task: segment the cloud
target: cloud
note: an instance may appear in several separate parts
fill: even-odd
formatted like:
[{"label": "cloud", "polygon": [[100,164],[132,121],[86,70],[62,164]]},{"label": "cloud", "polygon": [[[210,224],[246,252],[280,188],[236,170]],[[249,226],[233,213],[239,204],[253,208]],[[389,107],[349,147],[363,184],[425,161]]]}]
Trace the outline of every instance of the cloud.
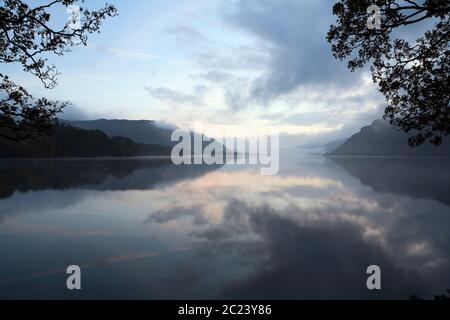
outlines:
[{"label": "cloud", "polygon": [[88,46],[93,47],[98,50],[107,53],[111,53],[120,57],[123,58],[135,60],[162,60],[173,63],[178,63],[185,64],[192,63],[189,61],[176,59],[155,54],[143,52],[139,52],[125,49],[112,47],[102,46],[94,46],[90,45]]},{"label": "cloud", "polygon": [[223,83],[226,82],[232,78],[232,76],[230,73],[219,70],[209,70],[209,71],[195,75],[194,74],[194,78],[198,78],[207,80],[213,82],[219,83]]},{"label": "cloud", "polygon": [[[351,73],[344,62],[337,61],[332,55],[330,44],[326,40],[327,31],[335,19],[332,14],[332,3],[326,0],[309,1],[303,0],[235,0],[237,1],[216,7],[220,25],[213,22],[207,30],[202,29],[195,23],[180,21],[181,25],[166,29],[166,33],[174,38],[177,45],[194,63],[189,71],[190,81],[210,88],[208,99],[204,99],[195,92],[168,86],[148,89],[154,98],[175,103],[195,104],[212,102],[204,116],[209,119],[215,118],[219,121],[245,123],[261,123],[265,125],[276,126],[279,131],[292,134],[306,131],[304,127],[315,127],[308,134],[320,135],[327,132],[328,139],[334,140],[333,134],[345,127],[352,127],[337,134],[347,136],[360,129],[354,127],[358,115],[369,112],[371,116],[375,106],[381,105],[383,101],[371,79],[367,70]],[[379,117],[382,113],[377,113],[375,118],[367,120],[364,125]]]},{"label": "cloud", "polygon": [[321,146],[332,141],[340,139],[348,139],[354,134],[360,131],[362,127],[371,124],[374,120],[382,117],[384,106],[380,105],[369,109],[362,109],[359,113],[355,107],[355,111],[345,114],[345,108],[338,108],[327,111],[306,113],[301,114],[297,113],[281,119],[280,118],[279,123],[292,123],[298,125],[304,123],[324,123],[329,127],[334,126],[339,129],[312,135],[300,134],[294,135],[284,134],[280,136],[280,144],[282,148],[299,146],[312,147]]},{"label": "cloud", "polygon": [[207,87],[203,86],[198,86],[194,87],[195,94],[185,94],[168,88],[162,87],[145,87],[145,90],[155,99],[167,102],[179,104],[186,104],[199,105],[203,104],[203,95],[207,92]]},{"label": "cloud", "polygon": [[302,86],[313,85],[327,87],[349,88],[359,80],[359,76],[348,71],[344,63],[335,60],[331,53],[330,46],[325,39],[329,26],[334,22],[331,12],[331,5],[329,1],[322,0],[314,1],[282,0],[242,0],[237,3],[233,13],[227,15],[227,21],[255,36],[264,43],[270,55],[270,59],[267,72],[253,80],[251,91],[251,98],[264,102],[268,102],[284,94],[292,92]]},{"label": "cloud", "polygon": [[191,46],[208,42],[208,43],[212,42],[210,39],[206,38],[203,34],[199,32],[195,29],[187,26],[180,26],[176,27],[171,27],[166,29],[166,33],[175,37],[176,41],[180,44],[184,46]]},{"label": "cloud", "polygon": [[69,104],[69,105],[65,107],[62,111],[59,116],[60,119],[65,120],[87,120],[91,118],[84,110],[73,104]]},{"label": "cloud", "polygon": [[242,109],[246,108],[248,101],[248,88],[246,88],[246,82],[240,79],[236,79],[229,83],[224,86],[224,97],[225,101],[230,109],[234,111],[242,110]]},{"label": "cloud", "polygon": [[197,54],[196,60],[203,68],[220,70],[243,71],[250,71],[264,69],[268,62],[266,55],[261,53],[250,50],[243,50],[235,49],[237,50],[229,54],[222,52],[217,52],[213,50],[206,50]]},{"label": "cloud", "polygon": [[[301,100],[313,96],[308,102],[320,109],[341,103],[340,108],[344,108],[356,100],[355,95],[351,97],[346,93],[359,90],[365,72],[351,73],[343,62],[338,61],[332,56],[330,44],[325,39],[329,27],[334,21],[331,4],[325,0],[312,1],[284,0],[279,1],[271,0],[238,0],[234,5],[226,7],[222,15],[227,25],[236,37],[236,42],[227,44],[216,41],[213,46],[198,31],[181,28],[177,32],[195,43],[198,50],[194,50],[195,60],[205,71],[196,75],[195,78],[205,80],[220,87],[223,92],[224,101],[233,112],[245,109],[249,106],[271,106],[281,99],[296,108]],[[366,103],[365,93],[359,95],[360,103]],[[374,87],[371,82],[367,85],[372,91]],[[368,92],[370,100],[374,93]],[[320,118],[319,110],[316,118]]]}]

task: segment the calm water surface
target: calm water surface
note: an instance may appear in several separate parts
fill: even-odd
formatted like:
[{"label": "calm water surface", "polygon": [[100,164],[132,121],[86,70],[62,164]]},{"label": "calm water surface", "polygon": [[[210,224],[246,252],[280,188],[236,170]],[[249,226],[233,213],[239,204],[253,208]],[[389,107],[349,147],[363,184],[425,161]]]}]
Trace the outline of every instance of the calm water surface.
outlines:
[{"label": "calm water surface", "polygon": [[[31,161],[0,161],[0,299],[33,298],[141,298],[147,299],[248,298],[391,298],[406,299],[414,293],[426,299],[444,293],[450,286],[450,159],[344,158],[329,159],[290,153],[282,157],[279,175],[262,177],[258,168],[245,166],[175,166],[163,159]],[[68,291],[65,286],[66,279],[65,268],[73,263],[82,267],[82,291]],[[372,264],[380,265],[382,272],[382,291],[375,292],[366,290],[366,267]]]}]

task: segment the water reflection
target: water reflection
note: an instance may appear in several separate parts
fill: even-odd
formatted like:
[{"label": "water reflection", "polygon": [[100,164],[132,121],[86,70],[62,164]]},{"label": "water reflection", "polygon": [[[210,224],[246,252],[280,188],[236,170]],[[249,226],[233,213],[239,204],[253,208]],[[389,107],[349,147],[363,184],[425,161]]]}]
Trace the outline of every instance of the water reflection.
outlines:
[{"label": "water reflection", "polygon": [[[13,171],[3,164],[0,174],[10,180],[2,180],[2,190],[12,190],[9,197],[0,200],[0,216],[4,217],[0,229],[0,297],[19,298],[55,297],[64,298],[328,298],[407,298],[414,293],[426,298],[445,291],[450,285],[450,195],[449,162],[433,159],[408,161],[396,159],[332,159],[291,157],[282,160],[280,174],[276,176],[260,176],[258,168],[225,166],[218,168],[189,166],[177,168],[166,163],[124,162],[114,168],[101,162],[57,165],[40,164],[39,170],[21,169],[18,163]],[[75,293],[64,290],[65,276],[63,269],[69,262],[83,266],[84,291]],[[382,269],[382,292],[367,291],[365,267],[377,263]],[[24,181],[10,183],[19,177],[26,176]],[[439,177],[431,175],[435,168],[439,169]]]},{"label": "water reflection", "polygon": [[[57,207],[61,208],[76,204],[83,198],[93,195],[89,190],[106,191],[148,190],[153,189],[157,186],[167,185],[185,179],[194,179],[209,171],[216,170],[220,166],[174,166],[169,158],[143,158],[129,159],[103,159],[79,160],[75,159],[59,160],[6,160],[0,161],[0,198],[8,198],[15,194],[21,201],[0,202],[0,224],[3,216]],[[66,191],[62,194],[57,192],[49,192],[48,190]],[[36,191],[46,191],[44,196]]]},{"label": "water reflection", "polygon": [[420,199],[433,199],[450,206],[450,158],[446,159],[425,158],[333,158],[331,159],[360,180],[362,184],[370,186],[377,192],[385,192],[398,194]]},{"label": "water reflection", "polygon": [[220,166],[174,166],[169,158],[151,158],[141,157],[143,158],[126,159],[120,158],[116,159],[84,160],[71,159],[63,160],[0,160],[0,198],[10,197],[16,191],[24,192],[51,189],[62,190],[74,188],[79,188],[99,190],[144,190],[153,188],[157,184],[177,181],[183,179],[194,178],[206,172],[216,169]]}]

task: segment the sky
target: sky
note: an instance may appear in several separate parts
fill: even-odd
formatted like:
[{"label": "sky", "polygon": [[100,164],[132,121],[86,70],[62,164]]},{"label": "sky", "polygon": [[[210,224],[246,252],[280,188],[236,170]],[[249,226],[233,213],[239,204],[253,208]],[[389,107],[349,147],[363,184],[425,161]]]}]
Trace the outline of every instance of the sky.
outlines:
[{"label": "sky", "polygon": [[[327,30],[335,20],[332,15],[332,0],[234,0],[230,1],[200,0],[191,1],[177,0],[154,1],[144,0],[115,0],[109,2],[118,8],[119,15],[104,22],[100,34],[90,35],[88,47],[77,47],[63,57],[49,56],[49,63],[54,63],[60,72],[59,85],[51,90],[45,89],[39,80],[23,72],[18,65],[1,66],[13,81],[25,86],[33,95],[71,101],[73,105],[65,111],[63,118],[78,119],[112,118],[127,119],[149,119],[200,130],[213,136],[216,131],[227,132],[239,136],[252,136],[256,128],[270,128],[309,142],[319,137],[330,140],[347,137],[382,116],[383,98],[378,92],[367,70],[351,73],[346,67],[346,63],[335,60],[325,39]],[[54,10],[52,18],[55,25],[65,23],[69,15],[63,10]],[[91,9],[99,9],[103,1],[87,1],[83,4]]]}]

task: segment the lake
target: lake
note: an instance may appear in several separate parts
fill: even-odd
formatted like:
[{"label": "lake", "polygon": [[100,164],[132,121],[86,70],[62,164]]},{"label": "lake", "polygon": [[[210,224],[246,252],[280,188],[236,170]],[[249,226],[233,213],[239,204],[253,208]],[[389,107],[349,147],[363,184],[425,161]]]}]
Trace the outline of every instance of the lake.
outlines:
[{"label": "lake", "polygon": [[[134,299],[313,299],[340,298],[373,299],[384,298],[407,299],[414,294],[426,299],[444,293],[450,286],[450,160],[433,158],[328,158],[308,155],[291,149],[282,153],[279,175],[263,177],[256,166],[175,166],[166,158],[0,161],[0,299],[48,298],[67,299]],[[66,267],[73,264],[82,267],[81,290],[69,291],[66,287]],[[368,265],[378,265],[381,269],[381,290],[369,291],[366,286]]]}]

